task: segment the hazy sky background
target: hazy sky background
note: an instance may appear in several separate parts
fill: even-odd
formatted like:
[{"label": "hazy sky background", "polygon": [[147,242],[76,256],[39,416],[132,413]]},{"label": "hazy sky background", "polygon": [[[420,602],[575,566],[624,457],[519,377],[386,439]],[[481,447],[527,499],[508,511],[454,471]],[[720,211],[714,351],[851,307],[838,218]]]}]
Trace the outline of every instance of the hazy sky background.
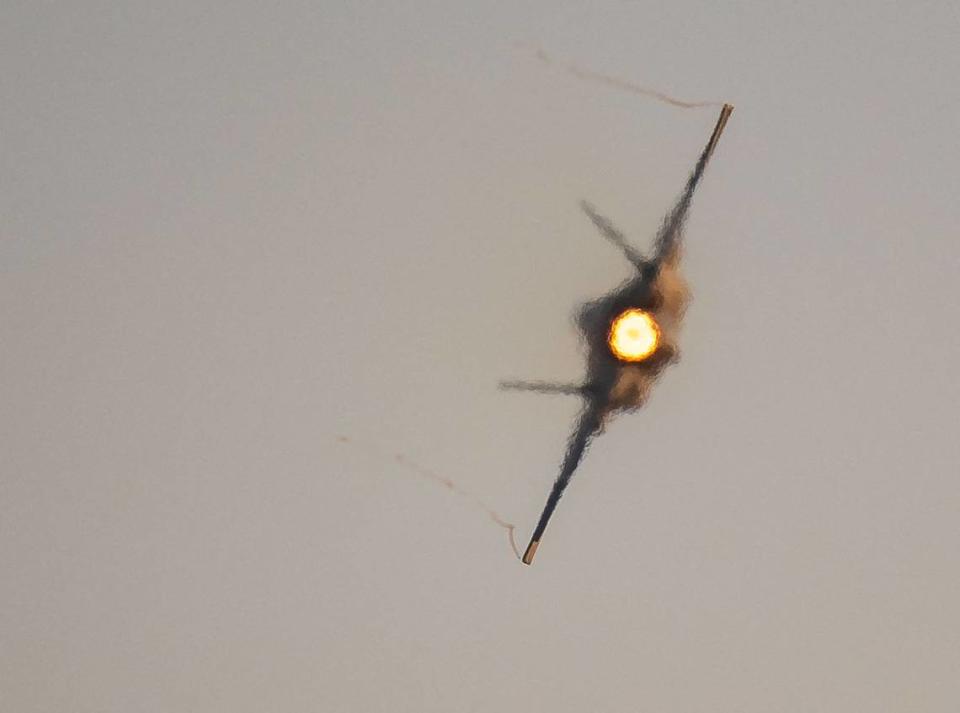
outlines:
[{"label": "hazy sky background", "polygon": [[[5,1],[0,18],[0,708],[12,711],[523,711],[954,712],[960,697],[960,463],[958,362],[960,15],[956,3],[490,2],[66,3]],[[524,545],[555,475],[577,402],[496,390],[500,377],[576,379],[583,371],[570,310],[626,277],[626,265],[577,209],[587,197],[645,248],[709,134],[716,109],[683,110],[563,76],[514,44],[538,44],[559,58],[687,98],[728,100],[737,106],[695,201],[687,233],[687,272],[694,290],[680,364],[668,372],[645,412],[616,420],[587,456],[529,569],[513,559],[503,533],[479,509],[392,463],[395,451],[458,482],[515,524]]]}]

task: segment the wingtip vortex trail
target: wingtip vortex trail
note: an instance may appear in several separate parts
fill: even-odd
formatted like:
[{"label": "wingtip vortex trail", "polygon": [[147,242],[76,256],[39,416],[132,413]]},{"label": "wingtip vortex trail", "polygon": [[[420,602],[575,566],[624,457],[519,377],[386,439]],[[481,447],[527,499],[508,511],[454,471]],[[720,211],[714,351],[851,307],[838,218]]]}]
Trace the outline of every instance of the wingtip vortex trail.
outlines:
[{"label": "wingtip vortex trail", "polygon": [[680,99],[658,90],[642,86],[626,80],[599,72],[583,68],[575,64],[563,62],[556,60],[541,47],[525,42],[517,42],[514,46],[519,49],[531,52],[535,58],[547,66],[554,67],[567,74],[582,81],[592,82],[643,96],[677,107],[686,109],[721,106],[728,107],[732,110],[732,106],[719,101],[690,101]]}]

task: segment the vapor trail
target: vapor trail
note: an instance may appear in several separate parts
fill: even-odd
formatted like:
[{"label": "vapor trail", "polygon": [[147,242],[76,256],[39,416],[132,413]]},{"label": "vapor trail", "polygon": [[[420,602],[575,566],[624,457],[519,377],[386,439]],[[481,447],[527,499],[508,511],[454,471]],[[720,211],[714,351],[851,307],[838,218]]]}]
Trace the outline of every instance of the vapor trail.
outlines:
[{"label": "vapor trail", "polygon": [[582,68],[570,63],[562,63],[555,60],[541,48],[525,43],[518,43],[519,47],[532,51],[537,58],[546,65],[557,68],[574,77],[583,81],[593,82],[658,100],[668,104],[682,108],[696,108],[722,106],[724,102],[712,101],[686,101],[678,99],[660,91],[644,87],[619,78]]},{"label": "vapor trail", "polygon": [[401,453],[388,454],[368,444],[361,444],[346,436],[341,435],[336,437],[339,443],[352,445],[362,450],[366,453],[382,460],[389,460],[403,468],[425,479],[439,484],[469,502],[476,508],[483,511],[495,524],[507,530],[509,543],[517,559],[521,559],[521,554],[514,538],[515,525],[505,520],[494,510],[477,497],[463,489],[448,477],[439,474],[412,461]]}]

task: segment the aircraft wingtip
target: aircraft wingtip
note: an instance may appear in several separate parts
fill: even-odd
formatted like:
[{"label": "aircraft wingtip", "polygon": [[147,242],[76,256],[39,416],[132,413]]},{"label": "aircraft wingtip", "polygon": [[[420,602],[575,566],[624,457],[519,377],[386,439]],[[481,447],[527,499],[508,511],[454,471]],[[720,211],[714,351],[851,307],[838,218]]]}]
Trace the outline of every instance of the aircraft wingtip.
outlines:
[{"label": "aircraft wingtip", "polygon": [[532,540],[529,544],[522,558],[522,562],[527,565],[531,565],[536,552],[539,545],[539,540]]}]

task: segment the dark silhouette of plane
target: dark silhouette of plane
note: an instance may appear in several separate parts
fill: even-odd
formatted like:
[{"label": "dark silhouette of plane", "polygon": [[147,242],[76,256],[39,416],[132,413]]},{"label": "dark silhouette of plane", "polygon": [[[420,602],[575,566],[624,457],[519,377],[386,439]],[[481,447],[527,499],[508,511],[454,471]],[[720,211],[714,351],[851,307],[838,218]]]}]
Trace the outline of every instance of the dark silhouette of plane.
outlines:
[{"label": "dark silhouette of plane", "polygon": [[688,179],[683,191],[664,219],[655,239],[652,258],[644,257],[629,244],[622,233],[585,201],[580,205],[601,234],[619,248],[636,269],[636,274],[610,293],[582,305],[577,314],[576,322],[588,349],[587,376],[583,384],[564,384],[530,381],[501,381],[502,388],[575,395],[583,397],[584,405],[577,424],[570,438],[562,465],[522,560],[526,564],[531,564],[549,520],[592,438],[602,430],[607,419],[616,412],[637,410],[644,404],[654,383],[665,367],[679,359],[678,341],[680,325],[689,299],[689,289],[679,271],[682,232],[693,196],[733,108],[725,103],[710,138]]}]

